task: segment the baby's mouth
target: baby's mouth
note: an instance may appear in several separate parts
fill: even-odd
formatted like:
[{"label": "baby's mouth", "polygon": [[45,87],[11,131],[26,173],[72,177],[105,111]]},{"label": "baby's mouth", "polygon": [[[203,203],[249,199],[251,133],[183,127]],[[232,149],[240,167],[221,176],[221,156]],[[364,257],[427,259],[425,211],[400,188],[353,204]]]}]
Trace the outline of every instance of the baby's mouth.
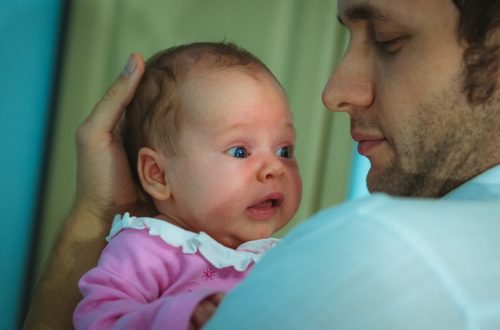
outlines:
[{"label": "baby's mouth", "polygon": [[273,207],[273,208],[281,206],[283,202],[284,198],[284,194],[282,193],[271,193],[263,198],[262,200],[257,203],[250,206],[249,208],[268,208]]},{"label": "baby's mouth", "polygon": [[248,207],[247,210],[252,214],[258,218],[262,218],[265,219],[271,217],[283,203],[284,199],[284,194],[279,192],[273,193],[267,195],[262,199],[258,202]]}]

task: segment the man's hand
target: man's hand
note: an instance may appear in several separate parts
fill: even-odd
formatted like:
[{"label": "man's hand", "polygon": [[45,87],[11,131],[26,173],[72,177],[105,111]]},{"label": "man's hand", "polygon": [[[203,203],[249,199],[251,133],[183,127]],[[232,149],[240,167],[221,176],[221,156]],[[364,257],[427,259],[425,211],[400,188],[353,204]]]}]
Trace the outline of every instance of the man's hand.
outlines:
[{"label": "man's hand", "polygon": [[144,71],[144,61],[140,55],[132,54],[124,70],[108,90],[105,96],[99,101],[83,124],[79,127],[76,135],[77,145],[77,197],[56,242],[32,301],[31,307],[25,320],[24,329],[72,329],[72,313],[81,297],[77,284],[81,276],[96,264],[99,256],[105,244],[105,237],[110,228],[110,221],[114,213],[139,205],[139,196],[133,181],[119,132],[120,123],[125,108],[132,98]]},{"label": "man's hand", "polygon": [[77,155],[77,196],[75,202],[86,208],[96,216],[109,219],[116,213],[133,210],[139,207],[139,196],[133,180],[121,137],[121,129],[123,121],[124,109],[131,100],[144,71],[144,62],[141,56],[135,53],[130,56],[128,63],[123,71],[101,100],[97,104],[85,121],[81,124],[76,133]]},{"label": "man's hand", "polygon": [[212,316],[220,303],[224,296],[224,293],[218,293],[209,296],[200,302],[194,311],[190,323],[189,330],[194,330],[201,329],[205,324]]}]

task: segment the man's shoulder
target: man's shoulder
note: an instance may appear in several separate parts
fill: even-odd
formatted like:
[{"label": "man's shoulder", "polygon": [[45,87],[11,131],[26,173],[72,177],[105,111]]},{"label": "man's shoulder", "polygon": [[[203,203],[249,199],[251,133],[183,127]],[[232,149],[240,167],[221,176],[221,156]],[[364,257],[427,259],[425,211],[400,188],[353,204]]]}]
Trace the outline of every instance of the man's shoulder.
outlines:
[{"label": "man's shoulder", "polygon": [[383,194],[376,194],[367,197],[343,203],[341,205],[320,211],[288,234],[284,241],[306,240],[323,245],[335,244],[336,241],[341,241],[346,245],[356,246],[367,245],[381,246],[379,242],[396,241],[405,245],[419,246],[424,240],[431,245],[448,242],[451,246],[458,242],[467,240],[467,233],[473,232],[480,236],[488,237],[490,233],[500,233],[500,200],[481,200],[475,201],[467,200],[419,199],[394,197]]},{"label": "man's shoulder", "polygon": [[436,199],[395,197],[380,193],[376,193],[366,197],[353,200],[320,211],[311,217],[310,221],[340,220],[349,221],[355,220],[374,221],[396,221],[400,222],[419,221],[423,221],[428,218],[437,218],[443,221],[452,220],[474,218],[481,216],[486,218],[497,217],[500,213],[500,198],[475,200]]},{"label": "man's shoulder", "polygon": [[[253,323],[251,328],[268,327],[304,328],[304,324],[296,323],[291,312],[300,308],[300,314],[308,320],[305,328],[312,329],[332,328],[379,329],[426,328],[453,329],[460,327],[464,310],[480,311],[477,316],[478,322],[488,318],[489,304],[500,300],[500,271],[498,267],[500,220],[500,201],[456,201],[397,198],[385,195],[375,195],[348,202],[320,212],[296,228],[285,237],[280,245],[270,251],[254,268],[247,278],[226,299],[221,311],[226,310],[226,317],[218,317],[225,323],[244,324],[250,314]],[[275,306],[271,316],[268,312],[268,306]]]}]

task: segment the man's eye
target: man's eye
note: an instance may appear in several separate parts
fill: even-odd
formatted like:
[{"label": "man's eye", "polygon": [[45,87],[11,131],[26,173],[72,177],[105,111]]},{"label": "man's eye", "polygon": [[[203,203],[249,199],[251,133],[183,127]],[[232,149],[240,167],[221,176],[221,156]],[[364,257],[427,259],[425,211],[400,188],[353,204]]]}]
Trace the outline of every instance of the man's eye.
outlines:
[{"label": "man's eye", "polygon": [[249,156],[248,152],[245,147],[237,146],[239,147],[234,147],[229,149],[227,152],[230,156],[237,158],[246,158]]},{"label": "man's eye", "polygon": [[398,37],[393,39],[380,41],[375,40],[374,44],[377,50],[385,54],[389,54],[389,55],[397,53],[402,47],[403,45],[403,37]]},{"label": "man's eye", "polygon": [[286,146],[279,148],[276,152],[276,154],[280,157],[286,158],[290,159],[294,157],[293,152],[293,146]]}]

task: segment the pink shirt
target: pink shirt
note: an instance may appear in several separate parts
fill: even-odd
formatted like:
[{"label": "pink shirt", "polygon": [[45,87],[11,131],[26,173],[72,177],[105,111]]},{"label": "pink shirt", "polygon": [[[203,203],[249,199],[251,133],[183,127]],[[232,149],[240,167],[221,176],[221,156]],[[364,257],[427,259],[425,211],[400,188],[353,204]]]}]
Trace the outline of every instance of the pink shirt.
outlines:
[{"label": "pink shirt", "polygon": [[77,307],[73,317],[76,329],[187,329],[192,313],[199,302],[209,295],[216,292],[227,292],[244,279],[254,263],[260,259],[266,251],[277,243],[277,239],[272,238],[245,243],[235,250],[223,246],[204,233],[192,233],[163,221],[152,218],[135,218],[126,214],[122,217],[116,216],[110,236],[111,240],[103,252],[97,266],[84,275],[78,284],[84,298]]}]

